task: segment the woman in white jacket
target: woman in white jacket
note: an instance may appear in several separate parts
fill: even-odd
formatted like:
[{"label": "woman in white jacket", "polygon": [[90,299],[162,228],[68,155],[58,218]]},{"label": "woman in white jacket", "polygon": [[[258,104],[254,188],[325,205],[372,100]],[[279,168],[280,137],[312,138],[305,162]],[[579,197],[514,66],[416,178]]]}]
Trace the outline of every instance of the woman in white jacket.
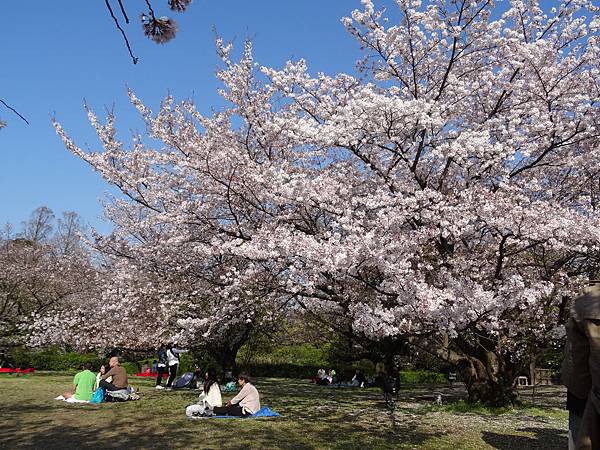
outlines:
[{"label": "woman in white jacket", "polygon": [[214,369],[208,369],[205,375],[205,380],[202,391],[199,397],[197,404],[189,405],[186,409],[186,416],[190,417],[195,416],[200,416],[206,414],[206,413],[211,414],[214,407],[221,407],[222,405],[221,391],[216,377],[216,373]]}]

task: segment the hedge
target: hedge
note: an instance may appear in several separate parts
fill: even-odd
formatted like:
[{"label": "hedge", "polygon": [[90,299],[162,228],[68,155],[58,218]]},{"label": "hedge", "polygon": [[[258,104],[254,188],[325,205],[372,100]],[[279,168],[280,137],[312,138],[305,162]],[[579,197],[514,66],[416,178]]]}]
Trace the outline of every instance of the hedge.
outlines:
[{"label": "hedge", "polygon": [[[239,369],[248,372],[251,376],[262,377],[302,378],[306,379],[314,377],[320,368],[329,370],[333,364],[321,364],[319,349],[304,346],[294,352],[287,348],[278,352],[273,362],[258,361],[244,364],[238,359]],[[50,349],[39,351],[34,351],[22,348],[16,348],[11,352],[15,365],[20,368],[33,367],[38,370],[61,371],[72,371],[79,370],[85,362],[91,362],[94,370],[98,370],[101,364],[106,364],[106,359],[92,353],[65,352],[58,349]],[[445,383],[447,380],[444,374],[435,371],[419,370],[400,371],[400,383],[405,384],[422,384]],[[335,366],[338,376],[346,382],[351,379],[356,369],[360,369],[367,377],[374,375],[375,365],[369,360],[364,359],[353,363],[348,363],[341,367]],[[193,371],[196,360],[203,371],[208,367],[215,367],[213,362],[198,355],[186,353],[181,355],[179,373]],[[149,357],[137,362],[123,361],[120,363],[130,375],[136,373],[143,362],[147,360],[152,364],[153,358]],[[288,363],[281,361],[281,357],[286,354],[290,356],[298,362]],[[307,363],[306,355],[312,355],[313,364]]]},{"label": "hedge", "polygon": [[[307,379],[314,377],[321,366],[304,366],[292,364],[253,364],[246,366],[241,366],[240,369],[248,372],[251,376],[262,377],[303,378]],[[420,371],[400,371],[400,380],[401,384],[431,384],[446,383],[447,379],[443,373],[422,370]],[[345,381],[349,381],[355,371],[346,371],[342,373],[338,369],[338,374]]]},{"label": "hedge", "polygon": [[15,366],[22,368],[32,367],[39,370],[63,371],[80,369],[85,362],[90,362],[96,371],[101,365],[106,363],[106,359],[100,358],[97,354],[87,353],[83,354],[74,352],[64,352],[54,349],[43,350],[36,352],[20,348],[16,348],[11,353]]}]

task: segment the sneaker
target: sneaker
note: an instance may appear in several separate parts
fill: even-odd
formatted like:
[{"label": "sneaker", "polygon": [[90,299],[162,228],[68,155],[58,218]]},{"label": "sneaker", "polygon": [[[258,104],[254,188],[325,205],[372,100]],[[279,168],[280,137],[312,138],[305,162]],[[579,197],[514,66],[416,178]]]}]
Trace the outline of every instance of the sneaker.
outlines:
[{"label": "sneaker", "polygon": [[167,391],[171,391],[173,389],[169,387],[168,387],[164,389]]},{"label": "sneaker", "polygon": [[156,389],[165,389],[164,387],[160,385],[156,385],[155,388]]}]

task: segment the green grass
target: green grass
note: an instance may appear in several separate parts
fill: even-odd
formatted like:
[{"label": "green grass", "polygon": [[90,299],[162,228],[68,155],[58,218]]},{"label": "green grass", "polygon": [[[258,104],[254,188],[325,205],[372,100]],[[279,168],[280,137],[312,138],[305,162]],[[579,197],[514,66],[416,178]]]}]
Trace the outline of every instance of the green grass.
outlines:
[{"label": "green grass", "polygon": [[[102,449],[113,448],[284,449],[502,449],[561,449],[566,447],[566,411],[551,407],[521,408],[495,411],[484,408],[474,408],[461,402],[433,407],[429,395],[441,390],[449,402],[465,394],[460,385],[449,387],[410,386],[402,390],[397,405],[394,428],[383,404],[381,395],[377,389],[338,389],[311,385],[303,380],[275,379],[258,379],[255,383],[262,396],[262,403],[281,413],[283,417],[271,419],[204,420],[190,421],[184,417],[184,407],[196,401],[197,393],[192,391],[155,391],[150,380],[131,379],[131,383],[140,390],[141,401],[113,404],[87,405],[67,404],[52,399],[70,386],[71,376],[51,374],[20,376],[0,375],[0,448],[35,448],[50,449],[89,448]],[[548,398],[565,397],[562,389],[546,392]]]}]

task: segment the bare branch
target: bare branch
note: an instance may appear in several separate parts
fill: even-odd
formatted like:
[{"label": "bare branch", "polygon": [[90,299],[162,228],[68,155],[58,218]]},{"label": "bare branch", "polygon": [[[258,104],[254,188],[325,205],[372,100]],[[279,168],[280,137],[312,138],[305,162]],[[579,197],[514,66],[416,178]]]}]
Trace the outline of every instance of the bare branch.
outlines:
[{"label": "bare branch", "polygon": [[117,0],[119,4],[121,11],[122,14],[125,20],[125,23],[128,24],[130,22],[125,10],[125,9],[122,3],[122,0]]},{"label": "bare branch", "polygon": [[15,109],[6,103],[4,100],[0,99],[0,103],[1,103],[7,108],[12,111],[12,112],[18,116],[25,122],[29,125],[29,123],[27,119],[23,116]]},{"label": "bare branch", "polygon": [[[137,63],[139,59],[133,55],[131,47],[127,37],[123,29],[120,25],[117,18],[116,18],[110,5],[109,0],[105,0],[105,3],[109,12],[115,23],[117,28],[121,33],[125,41],[128,50],[133,62],[133,64],[137,64]],[[126,21],[128,21],[128,19],[126,16]]]}]

